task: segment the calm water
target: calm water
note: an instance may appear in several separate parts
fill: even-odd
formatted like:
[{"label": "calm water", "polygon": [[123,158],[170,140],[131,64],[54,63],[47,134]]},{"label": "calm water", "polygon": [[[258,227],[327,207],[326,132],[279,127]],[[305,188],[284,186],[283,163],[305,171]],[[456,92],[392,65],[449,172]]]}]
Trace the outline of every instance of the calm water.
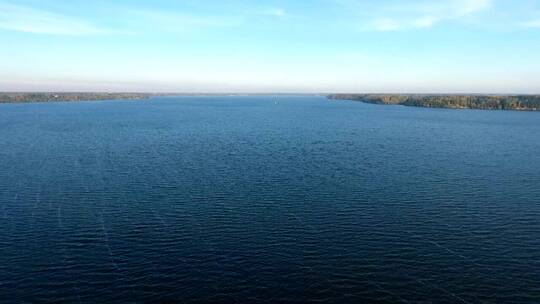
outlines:
[{"label": "calm water", "polygon": [[540,113],[429,109],[371,105],[354,102],[331,102],[322,97],[187,97],[129,101],[0,105],[0,303],[74,302],[79,303],[267,302],[390,303],[540,303]]}]

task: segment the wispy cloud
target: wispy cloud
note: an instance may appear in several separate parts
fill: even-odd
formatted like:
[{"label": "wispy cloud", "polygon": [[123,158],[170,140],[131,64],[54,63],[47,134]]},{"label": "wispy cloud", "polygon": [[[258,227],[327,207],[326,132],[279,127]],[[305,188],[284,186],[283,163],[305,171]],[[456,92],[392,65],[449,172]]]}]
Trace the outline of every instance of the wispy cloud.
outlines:
[{"label": "wispy cloud", "polygon": [[284,17],[289,15],[285,9],[281,8],[269,8],[261,10],[259,14],[264,15],[278,17]]},{"label": "wispy cloud", "polygon": [[537,20],[532,20],[522,23],[522,27],[527,28],[536,29],[536,28],[540,29],[540,19],[535,19]]},{"label": "wispy cloud", "polygon": [[112,32],[111,30],[97,26],[89,22],[80,19],[51,12],[14,4],[0,2],[0,29],[21,32],[39,34],[64,35],[76,36],[85,35],[107,34]]},{"label": "wispy cloud", "polygon": [[[146,25],[146,29],[156,30],[166,32],[180,33],[209,28],[218,28],[235,26],[240,24],[242,22],[238,18],[206,15],[189,14],[180,12],[171,12],[160,10],[133,9],[123,11],[123,18],[127,20],[129,25],[129,20],[133,20],[137,25],[144,24]],[[140,28],[139,27],[136,31],[145,30]]]},{"label": "wispy cloud", "polygon": [[426,28],[430,28],[444,22],[456,21],[472,17],[474,15],[490,8],[492,4],[492,0],[441,0],[436,2],[432,1],[415,0],[404,3],[395,4],[396,2],[381,1],[375,6],[367,6],[362,2],[356,2],[357,8],[360,14],[365,21],[362,27],[364,30],[387,31],[395,31]]},{"label": "wispy cloud", "polygon": [[287,18],[295,18],[300,16],[293,14],[286,9],[282,7],[256,7],[254,8],[244,9],[242,15],[247,18],[257,18],[264,17],[280,19]]},{"label": "wispy cloud", "polygon": [[[114,5],[108,5],[111,11],[106,14],[117,25],[113,27],[107,27],[73,16],[16,4],[0,0],[0,30],[6,30],[26,33],[75,36],[114,34],[130,34],[150,31],[157,32],[182,33],[201,29],[233,26],[240,23],[238,18],[197,14],[184,13],[180,11],[171,11],[136,8],[130,8]],[[285,13],[277,10],[266,13],[278,15]]]}]

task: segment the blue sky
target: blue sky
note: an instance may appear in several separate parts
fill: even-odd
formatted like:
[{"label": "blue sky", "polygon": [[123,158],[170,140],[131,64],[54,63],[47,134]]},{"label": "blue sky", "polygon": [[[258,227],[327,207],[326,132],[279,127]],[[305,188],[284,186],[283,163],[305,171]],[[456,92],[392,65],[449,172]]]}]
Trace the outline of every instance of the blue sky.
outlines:
[{"label": "blue sky", "polygon": [[279,1],[231,0],[93,0],[0,0],[0,91],[163,91],[188,92],[405,92],[436,93],[540,93],[540,0],[300,0]]}]

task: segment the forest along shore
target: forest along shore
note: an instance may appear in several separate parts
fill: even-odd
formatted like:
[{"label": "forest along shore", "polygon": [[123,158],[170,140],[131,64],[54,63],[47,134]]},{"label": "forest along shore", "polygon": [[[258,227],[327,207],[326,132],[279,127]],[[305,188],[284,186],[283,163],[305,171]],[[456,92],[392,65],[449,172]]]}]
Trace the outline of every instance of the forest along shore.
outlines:
[{"label": "forest along shore", "polygon": [[540,95],[444,95],[401,94],[332,94],[327,97],[333,100],[349,100],[375,104],[397,105],[438,108],[467,109],[506,110],[535,111],[540,111]]},{"label": "forest along shore", "polygon": [[110,100],[123,100],[146,99],[152,96],[152,94],[146,93],[103,93],[81,92],[78,93],[74,92],[65,93],[67,92],[30,92],[0,92],[0,103],[13,103],[36,102],[51,102],[60,101],[64,102],[83,101]]}]

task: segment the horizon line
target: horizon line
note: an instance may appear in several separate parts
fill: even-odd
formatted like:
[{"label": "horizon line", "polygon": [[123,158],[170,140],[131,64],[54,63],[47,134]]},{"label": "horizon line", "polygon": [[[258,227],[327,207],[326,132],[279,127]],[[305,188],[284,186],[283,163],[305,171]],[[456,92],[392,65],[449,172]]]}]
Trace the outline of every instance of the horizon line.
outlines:
[{"label": "horizon line", "polygon": [[529,96],[540,95],[540,93],[496,93],[474,92],[447,92],[443,93],[427,92],[366,92],[359,91],[353,92],[340,91],[326,92],[209,92],[195,91],[191,92],[143,91],[111,91],[101,90],[93,91],[75,90],[71,91],[51,90],[27,91],[0,91],[0,94],[51,94],[55,93],[62,94],[143,94],[167,96],[184,96],[209,95],[213,96],[232,95],[304,95],[309,96],[332,95],[456,95],[472,95],[495,96],[516,96],[520,95],[525,96]]}]

